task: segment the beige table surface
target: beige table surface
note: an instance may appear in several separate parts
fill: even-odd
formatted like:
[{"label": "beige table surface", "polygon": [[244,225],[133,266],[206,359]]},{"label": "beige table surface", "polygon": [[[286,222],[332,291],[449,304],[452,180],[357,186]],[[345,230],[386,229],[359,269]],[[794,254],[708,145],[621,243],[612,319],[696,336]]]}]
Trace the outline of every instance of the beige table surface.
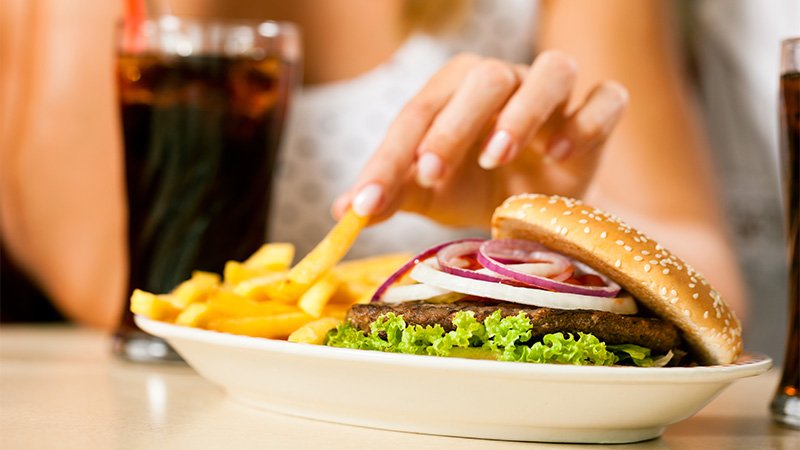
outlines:
[{"label": "beige table surface", "polygon": [[[588,449],[596,446],[544,444],[452,438],[377,430],[302,419],[249,408],[227,399],[224,393],[185,365],[143,365],[124,362],[110,356],[110,337],[97,332],[69,326],[1,326],[0,331],[0,449],[27,449],[60,448],[103,449],[129,448],[222,449],[256,448],[263,449],[508,449]],[[671,426],[660,439],[631,445],[604,445],[601,449],[767,449],[800,450],[800,432],[780,427],[770,422],[767,406],[777,382],[775,369],[766,375],[737,381],[694,417]]]}]

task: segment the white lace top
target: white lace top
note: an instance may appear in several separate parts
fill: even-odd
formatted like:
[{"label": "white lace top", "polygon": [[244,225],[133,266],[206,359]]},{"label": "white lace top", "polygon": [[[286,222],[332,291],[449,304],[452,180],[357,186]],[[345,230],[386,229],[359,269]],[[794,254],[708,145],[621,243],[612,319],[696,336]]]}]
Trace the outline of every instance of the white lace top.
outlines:
[{"label": "white lace top", "polygon": [[[305,88],[293,100],[291,115],[278,166],[270,220],[270,241],[293,242],[297,247],[297,255],[306,254],[334,224],[330,212],[331,202],[354,182],[359,172],[382,139],[392,120],[403,106],[448,59],[458,52],[469,51],[514,62],[529,62],[536,2],[528,0],[474,1],[470,16],[456,32],[441,38],[420,34],[410,37],[387,62],[353,79]],[[475,236],[483,233],[478,230],[458,230],[442,227],[423,217],[399,212],[395,217],[364,232],[349,255],[355,257],[395,251],[414,251],[458,236]]]}]

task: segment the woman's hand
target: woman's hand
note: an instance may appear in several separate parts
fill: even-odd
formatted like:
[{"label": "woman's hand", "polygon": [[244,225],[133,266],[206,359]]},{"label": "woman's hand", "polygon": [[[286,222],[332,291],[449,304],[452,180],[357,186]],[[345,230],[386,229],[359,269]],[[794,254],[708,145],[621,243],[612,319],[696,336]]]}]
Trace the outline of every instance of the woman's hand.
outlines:
[{"label": "woman's hand", "polygon": [[548,50],[539,55],[530,67],[511,64],[470,54],[460,54],[447,63],[403,109],[391,125],[382,143],[362,171],[356,184],[334,203],[334,214],[338,217],[350,204],[360,215],[371,215],[377,221],[385,219],[399,209],[420,213],[446,224],[460,226],[485,226],[496,206],[509,195],[522,192],[537,192],[575,196],[583,194],[596,168],[601,148],[627,105],[627,91],[619,84],[610,80],[597,85],[580,104],[574,101],[573,92],[577,71],[575,62],[563,53]]}]

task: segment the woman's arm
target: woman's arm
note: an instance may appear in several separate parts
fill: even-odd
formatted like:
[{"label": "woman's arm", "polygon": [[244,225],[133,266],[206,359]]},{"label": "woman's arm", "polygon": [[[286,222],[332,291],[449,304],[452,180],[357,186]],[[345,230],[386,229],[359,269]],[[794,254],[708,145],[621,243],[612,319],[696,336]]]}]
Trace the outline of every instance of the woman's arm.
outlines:
[{"label": "woman's arm", "polygon": [[608,142],[594,182],[587,194],[588,201],[617,214],[655,238],[707,276],[741,317],[746,317],[746,302],[735,254],[730,245],[710,161],[710,153],[680,59],[677,32],[670,13],[671,2],[630,0],[609,0],[598,2],[571,0],[546,0],[541,5],[541,22],[537,42],[541,50],[562,50],[575,58],[584,77],[578,80],[577,92],[584,92],[598,80],[611,78],[619,81],[628,89],[630,96],[629,109]]},{"label": "woman's arm", "polygon": [[[124,210],[121,155],[112,76],[114,29],[119,7],[118,2],[97,1],[79,2],[7,0],[0,5],[0,122],[0,230],[3,241],[10,254],[48,294],[60,311],[72,320],[112,329],[120,317],[126,280]],[[25,301],[6,298],[2,301]]]}]

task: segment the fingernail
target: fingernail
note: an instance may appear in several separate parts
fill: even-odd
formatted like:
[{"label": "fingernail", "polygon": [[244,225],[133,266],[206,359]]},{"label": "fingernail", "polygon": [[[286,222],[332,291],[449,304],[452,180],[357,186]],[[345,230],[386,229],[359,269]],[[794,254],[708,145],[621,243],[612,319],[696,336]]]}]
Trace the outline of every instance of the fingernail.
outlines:
[{"label": "fingernail", "polygon": [[355,213],[360,216],[368,216],[374,213],[383,195],[383,188],[380,184],[371,183],[362,188],[354,198],[352,202],[352,208]]},{"label": "fingernail", "polygon": [[557,161],[564,159],[569,153],[571,149],[571,144],[569,140],[565,138],[560,138],[551,142],[548,149],[547,154],[552,158]]},{"label": "fingernail", "polygon": [[441,175],[443,170],[443,164],[441,159],[436,153],[428,152],[420,156],[417,162],[417,174],[416,172],[417,183],[421,186],[427,188],[432,187]]},{"label": "fingernail", "polygon": [[512,139],[511,141],[511,136],[507,131],[499,130],[493,134],[481,155],[480,155],[478,163],[482,168],[487,170],[496,168],[504,159],[510,150]]}]

